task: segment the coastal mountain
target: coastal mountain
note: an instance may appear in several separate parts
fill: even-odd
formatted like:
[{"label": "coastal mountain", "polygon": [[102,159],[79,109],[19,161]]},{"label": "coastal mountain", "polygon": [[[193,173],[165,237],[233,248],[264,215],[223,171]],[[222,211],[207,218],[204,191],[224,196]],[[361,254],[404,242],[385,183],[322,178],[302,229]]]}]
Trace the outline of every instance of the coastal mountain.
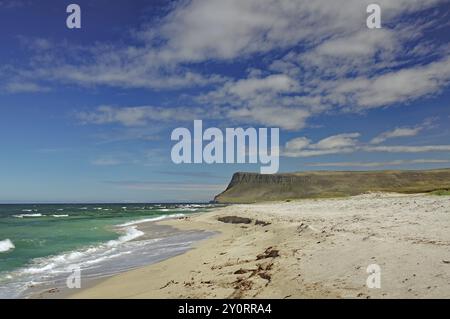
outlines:
[{"label": "coastal mountain", "polygon": [[219,203],[247,203],[265,201],[310,198],[319,198],[349,196],[356,195],[371,191],[407,193],[424,193],[450,189],[450,169],[438,169],[436,170],[416,170],[362,171],[318,171],[267,175],[255,173],[238,172],[234,174],[226,190],[216,196],[214,200]]}]

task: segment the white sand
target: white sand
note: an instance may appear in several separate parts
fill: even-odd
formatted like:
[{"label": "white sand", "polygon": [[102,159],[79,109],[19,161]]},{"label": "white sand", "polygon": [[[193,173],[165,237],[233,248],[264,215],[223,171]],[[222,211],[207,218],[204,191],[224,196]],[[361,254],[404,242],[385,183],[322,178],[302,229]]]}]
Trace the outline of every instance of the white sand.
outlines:
[{"label": "white sand", "polygon": [[[196,215],[183,220],[175,220],[161,222],[185,229],[204,229],[221,231],[221,234],[198,244],[195,249],[171,259],[109,278],[92,287],[79,291],[71,296],[75,298],[287,298],[419,298],[450,297],[450,196],[378,194],[369,194],[343,199],[299,200],[298,201],[229,206],[209,213]],[[369,264],[378,264],[381,268],[381,289],[366,288],[366,269]],[[257,225],[227,224],[217,221],[217,217],[230,215],[246,217],[272,223],[266,226]],[[279,257],[256,260],[258,256],[269,247],[279,250]],[[241,268],[241,274],[234,273]]]}]

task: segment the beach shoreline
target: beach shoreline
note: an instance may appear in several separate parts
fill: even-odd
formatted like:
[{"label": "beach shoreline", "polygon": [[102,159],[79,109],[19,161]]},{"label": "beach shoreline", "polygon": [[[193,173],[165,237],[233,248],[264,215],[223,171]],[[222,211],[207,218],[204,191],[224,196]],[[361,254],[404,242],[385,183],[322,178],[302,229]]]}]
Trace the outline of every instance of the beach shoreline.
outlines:
[{"label": "beach shoreline", "polygon": [[[203,240],[214,235],[214,233],[202,230],[182,230],[169,225],[160,225],[155,221],[164,220],[175,220],[183,217],[174,215],[168,215],[161,218],[146,220],[137,220],[123,224],[117,225],[113,227],[117,233],[121,235],[131,227],[140,235],[124,243],[127,245],[135,243],[139,245],[140,250],[135,252],[131,251],[127,252],[128,259],[133,258],[140,260],[142,259],[141,253],[150,253],[151,259],[145,259],[144,263],[140,262],[136,263],[136,266],[126,269],[131,265],[126,265],[112,273],[102,273],[99,275],[86,274],[86,269],[80,266],[80,288],[67,288],[66,283],[67,278],[71,273],[66,274],[45,282],[29,287],[22,297],[29,299],[57,299],[68,298],[79,289],[88,289],[109,278],[121,273],[153,264],[181,254],[190,249],[193,243]],[[123,260],[111,259],[110,263],[119,262],[123,263]],[[101,268],[105,270],[105,266],[109,268],[108,264],[104,264]]]},{"label": "beach shoreline", "polygon": [[[56,294],[55,297],[80,298],[450,298],[450,234],[449,230],[450,200],[448,196],[384,194],[375,193],[346,198],[276,202],[228,206],[178,219],[159,221],[158,225],[169,225],[181,230],[204,230],[218,232],[213,236],[195,243],[192,248],[184,253],[156,263],[109,277],[64,296]],[[367,266],[377,264],[381,270],[381,287],[374,289],[367,287]],[[245,223],[227,223],[217,219],[229,216],[241,217]],[[239,222],[237,218],[229,218],[228,222]]]}]

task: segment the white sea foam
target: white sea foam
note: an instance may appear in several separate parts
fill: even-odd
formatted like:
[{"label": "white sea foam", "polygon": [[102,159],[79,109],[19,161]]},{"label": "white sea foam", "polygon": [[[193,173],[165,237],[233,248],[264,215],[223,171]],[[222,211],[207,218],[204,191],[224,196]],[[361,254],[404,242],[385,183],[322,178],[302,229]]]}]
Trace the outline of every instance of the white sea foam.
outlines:
[{"label": "white sea foam", "polygon": [[162,220],[172,218],[177,218],[185,216],[184,214],[169,214],[171,215],[166,215],[150,218],[149,218],[138,220],[133,221],[118,225],[116,226],[119,227],[125,227],[139,224],[149,222]]},{"label": "white sea foam", "polygon": [[32,214],[23,214],[13,215],[14,217],[19,218],[29,218],[42,217],[43,215],[39,213],[34,213]]},{"label": "white sea foam", "polygon": [[[135,240],[145,234],[137,228],[138,224],[172,218],[177,218],[185,216],[182,212],[155,217],[146,216],[147,218],[132,221],[116,226],[121,233],[120,237],[110,241],[55,255],[34,259],[24,267],[20,268],[8,273],[7,285],[4,290],[0,289],[0,298],[23,295],[30,283],[37,281],[44,283],[51,282],[57,278],[64,280],[70,272],[69,265],[78,265],[83,269],[83,273],[86,278],[92,276],[97,277],[115,273],[164,258],[188,249],[191,242],[190,238],[186,238],[185,235],[166,238]],[[17,218],[47,216],[31,212],[33,213],[22,214]],[[166,210],[178,211],[196,206],[181,205],[176,208]],[[65,217],[69,215],[55,212],[47,217]],[[0,242],[0,250],[4,248],[5,240]],[[128,257],[133,253],[133,258]]]},{"label": "white sea foam", "polygon": [[70,264],[78,264],[82,265],[87,263],[90,264],[103,260],[113,258],[119,256],[124,253],[114,253],[119,245],[137,238],[143,235],[144,233],[136,229],[136,226],[132,226],[124,229],[124,234],[117,239],[108,241],[107,243],[89,247],[81,250],[64,253],[54,256],[39,258],[35,259],[33,265],[22,270],[23,273],[31,275],[42,274],[49,275],[53,273],[63,272],[67,270],[66,266]]},{"label": "white sea foam", "polygon": [[44,266],[40,267],[30,267],[23,270],[24,273],[29,274],[36,274],[50,271],[51,270],[56,266],[56,263],[50,262],[52,263],[48,263]]},{"label": "white sea foam", "polygon": [[144,235],[144,232],[140,231],[141,230],[136,229],[136,226],[130,226],[132,227],[127,227],[125,230],[125,234],[121,236],[116,240],[111,240],[107,242],[107,246],[116,246],[121,244],[122,243],[130,241]]},{"label": "white sea foam", "polygon": [[185,211],[192,211],[193,212],[199,210],[196,208],[178,208],[178,210]]},{"label": "white sea foam", "polygon": [[0,240],[0,253],[6,252],[11,250],[15,248],[15,246],[11,240],[10,239]]},{"label": "white sea foam", "polygon": [[[188,249],[193,241],[199,240],[208,237],[203,233],[192,233],[176,235],[166,238],[157,238],[134,241],[132,240],[144,234],[134,225],[121,227],[124,234],[117,239],[106,243],[56,255],[34,259],[25,267],[13,271],[7,274],[7,280],[0,290],[0,298],[15,298],[27,296],[27,287],[34,286],[36,282],[53,287],[60,284],[64,285],[65,281],[71,270],[71,265],[78,265],[83,272],[83,278],[98,278],[110,275],[140,266],[149,264],[170,257]],[[169,216],[160,216],[166,218]]]}]

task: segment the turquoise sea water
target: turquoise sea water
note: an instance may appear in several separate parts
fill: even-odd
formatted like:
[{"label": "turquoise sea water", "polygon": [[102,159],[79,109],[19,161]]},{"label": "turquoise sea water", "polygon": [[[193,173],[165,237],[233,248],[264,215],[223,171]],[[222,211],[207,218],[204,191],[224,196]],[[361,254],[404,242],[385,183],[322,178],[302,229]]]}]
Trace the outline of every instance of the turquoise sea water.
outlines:
[{"label": "turquoise sea water", "polygon": [[[101,265],[104,269],[106,260],[114,261],[114,271],[120,271],[120,264],[124,269],[131,268],[123,257],[139,250],[140,257],[135,259],[144,262],[156,258],[158,254],[168,254],[171,250],[184,249],[186,243],[196,239],[192,233],[182,237],[162,240],[156,239],[138,242],[134,241],[144,234],[135,227],[140,222],[180,216],[206,210],[215,205],[205,204],[113,204],[68,205],[56,204],[54,205],[0,205],[0,297],[17,297],[31,283],[41,282],[56,274],[64,272],[65,267],[72,263],[84,265],[94,273],[94,265]],[[112,272],[113,267],[106,267]]]}]

